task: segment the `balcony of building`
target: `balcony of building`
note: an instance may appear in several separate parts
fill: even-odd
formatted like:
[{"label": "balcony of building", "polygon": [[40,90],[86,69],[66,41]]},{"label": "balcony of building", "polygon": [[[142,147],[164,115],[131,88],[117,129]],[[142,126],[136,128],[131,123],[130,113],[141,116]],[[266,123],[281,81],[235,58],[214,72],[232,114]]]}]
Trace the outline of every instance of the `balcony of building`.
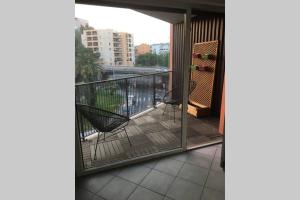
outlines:
[{"label": "balcony of building", "polygon": [[[176,85],[170,86],[170,77],[175,74],[168,72],[142,75],[78,85],[76,87],[76,104],[90,105],[128,117],[128,123],[125,127],[126,131],[120,130],[107,134],[101,133],[89,122],[84,113],[76,112],[76,116],[80,137],[81,157],[86,170],[107,166],[129,160],[172,150],[182,146],[182,110],[180,105],[171,106],[164,103],[164,98],[171,87],[176,89]],[[208,117],[197,118],[188,114],[188,124],[187,141],[188,145],[214,143],[215,145],[182,153],[127,166],[76,179],[76,197],[84,199],[88,197],[114,199],[111,195],[120,195],[117,191],[122,190],[127,199],[212,199],[224,199],[224,172],[220,165],[221,159],[221,136],[218,130],[218,118]],[[110,187],[116,188],[111,191]]]},{"label": "balcony of building", "polygon": [[122,53],[122,47],[119,46],[115,47],[114,45],[114,50],[115,54],[120,53]]},{"label": "balcony of building", "polygon": [[[164,100],[169,90],[172,72],[165,72],[161,73],[149,74],[126,78],[96,82],[78,85],[76,87],[76,103],[82,105],[88,105],[127,117],[129,119],[125,129],[115,133],[102,134],[92,124],[86,115],[77,112],[77,123],[81,138],[82,157],[85,168],[101,167],[109,164],[173,149],[179,148],[182,143],[181,123],[182,113],[180,102],[176,105],[170,105]],[[209,116],[200,118],[196,118],[192,115],[188,115],[188,127],[187,138],[188,146],[210,143],[216,143],[221,142],[222,137],[218,131],[219,122],[217,118]]]},{"label": "balcony of building", "polygon": [[122,42],[121,39],[117,38],[113,38],[114,45],[115,44],[120,44]]},{"label": "balcony of building", "polygon": [[115,51],[114,53],[114,57],[117,58],[123,58],[122,51]]}]

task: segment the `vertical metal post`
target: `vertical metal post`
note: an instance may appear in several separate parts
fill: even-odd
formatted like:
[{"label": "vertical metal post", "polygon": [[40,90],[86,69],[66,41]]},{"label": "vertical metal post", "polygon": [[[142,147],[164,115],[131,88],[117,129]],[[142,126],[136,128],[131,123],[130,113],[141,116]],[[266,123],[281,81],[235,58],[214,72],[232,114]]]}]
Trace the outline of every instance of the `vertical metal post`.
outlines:
[{"label": "vertical metal post", "polygon": [[190,64],[191,54],[190,48],[191,46],[191,31],[190,33],[191,25],[191,10],[189,7],[184,15],[184,56],[183,77],[183,89],[182,96],[183,99],[182,104],[182,148],[185,149],[187,148],[187,114],[188,94],[188,89],[189,74],[189,70],[191,63]]},{"label": "vertical metal post", "polygon": [[129,117],[129,101],[128,97],[129,99],[128,88],[128,80],[126,77],[125,81],[126,93],[126,101],[127,115],[128,119]]},{"label": "vertical metal post", "polygon": [[153,76],[153,106],[155,109],[156,105],[156,90],[155,81],[156,83],[155,77],[155,73]]},{"label": "vertical metal post", "polygon": [[81,146],[80,133],[78,125],[78,116],[76,108],[75,109],[75,168],[76,176],[81,176],[84,170],[84,166],[82,154],[81,150]]}]

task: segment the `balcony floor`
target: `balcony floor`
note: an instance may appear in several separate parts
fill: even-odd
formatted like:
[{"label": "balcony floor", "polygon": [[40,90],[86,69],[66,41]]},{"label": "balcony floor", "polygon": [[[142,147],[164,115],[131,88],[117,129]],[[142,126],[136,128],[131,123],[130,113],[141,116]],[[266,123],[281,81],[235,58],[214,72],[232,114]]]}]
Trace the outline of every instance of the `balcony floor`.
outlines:
[{"label": "balcony floor", "polygon": [[[126,128],[129,137],[132,144],[132,146],[130,146],[124,131],[122,131],[109,137],[108,133],[105,141],[100,140],[96,153],[96,158],[94,161],[95,142],[96,144],[97,134],[94,134],[86,138],[87,140],[81,142],[82,147],[82,151],[85,168],[97,167],[116,162],[137,157],[177,148],[181,146],[181,110],[176,109],[175,117],[175,121],[174,123],[172,107],[168,106],[164,115],[162,115],[165,105],[160,105],[155,109],[131,120]],[[218,120],[215,118],[207,118],[197,119],[189,115],[188,116],[188,138],[187,140],[188,148],[192,148],[210,142],[221,142],[221,137],[217,132]]]}]

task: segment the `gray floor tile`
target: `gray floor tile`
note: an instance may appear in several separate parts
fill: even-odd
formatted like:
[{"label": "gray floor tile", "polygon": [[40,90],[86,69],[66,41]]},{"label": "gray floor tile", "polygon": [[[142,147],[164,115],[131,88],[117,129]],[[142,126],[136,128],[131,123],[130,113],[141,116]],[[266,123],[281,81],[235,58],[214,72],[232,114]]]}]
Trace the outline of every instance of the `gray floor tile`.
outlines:
[{"label": "gray floor tile", "polygon": [[147,161],[143,163],[144,166],[152,169],[153,168],[154,168],[158,161],[159,160],[149,160],[151,161]]},{"label": "gray floor tile", "polygon": [[97,193],[99,195],[107,200],[126,200],[129,196],[134,190],[137,186],[137,185],[128,181],[122,179],[118,177],[116,177],[104,187],[101,191]]},{"label": "gray floor tile", "polygon": [[225,200],[225,193],[223,192],[221,192],[207,188],[204,188],[204,189],[201,200]]},{"label": "gray floor tile", "polygon": [[139,184],[142,180],[151,170],[150,168],[145,167],[142,165],[136,165],[134,166],[130,166],[121,170],[121,171],[118,175],[118,176],[133,182]]},{"label": "gray floor tile", "polygon": [[170,156],[169,158],[172,159],[179,161],[184,162],[187,160],[188,154],[186,153],[181,153],[179,154]]},{"label": "gray floor tile", "polygon": [[92,200],[105,200],[105,199],[95,194],[91,199]]},{"label": "gray floor tile", "polygon": [[186,163],[185,163],[183,167],[180,171],[178,175],[178,177],[180,177],[187,180],[197,184],[204,185],[208,175],[209,169],[208,169],[194,165],[193,165]]},{"label": "gray floor tile", "polygon": [[166,159],[162,159],[159,161],[158,162],[154,168],[155,169],[160,170],[158,171],[164,172],[168,174],[176,176],[179,171],[184,163],[180,161],[175,160],[168,158],[164,158]]},{"label": "gray floor tile", "polygon": [[152,170],[146,177],[142,182],[140,185],[149,189],[153,191],[157,192],[161,194],[166,194],[167,191],[170,185],[173,181],[176,178],[173,176],[171,176],[161,172],[154,170]]},{"label": "gray floor tile", "polygon": [[164,196],[161,195],[147,189],[139,186],[130,196],[128,200],[163,200]]},{"label": "gray floor tile", "polygon": [[76,183],[78,187],[83,188],[91,192],[95,193],[97,192],[107,184],[113,177],[111,174],[107,173],[102,173],[98,174],[95,174],[86,176],[79,179],[78,182],[76,179]]},{"label": "gray floor tile", "polygon": [[120,168],[117,168],[109,171],[107,172],[114,176],[117,176],[121,171],[124,167]]},{"label": "gray floor tile", "polygon": [[211,170],[209,173],[206,184],[205,186],[212,189],[220,191],[225,191],[225,177],[224,172],[219,172]]},{"label": "gray floor tile", "polygon": [[207,168],[209,169],[211,165],[213,158],[213,157],[203,154],[201,154],[196,152],[193,152],[189,153],[189,154],[186,162],[192,164],[202,167]]},{"label": "gray floor tile", "polygon": [[94,194],[84,189],[78,188],[76,188],[75,191],[75,200],[90,200],[92,197],[93,195]]},{"label": "gray floor tile", "polygon": [[175,200],[198,200],[200,199],[203,188],[203,187],[197,184],[192,183],[188,181],[184,180],[180,178],[176,178],[176,179],[172,185],[171,186],[167,194],[168,197],[170,197]]},{"label": "gray floor tile", "polygon": [[211,166],[211,170],[222,172],[223,172],[223,168],[220,166],[221,158],[217,157],[215,157],[213,161]]},{"label": "gray floor tile", "polygon": [[219,147],[216,151],[215,157],[221,158],[221,153],[222,149],[220,148]]},{"label": "gray floor tile", "polygon": [[196,155],[209,158],[213,159],[214,157],[214,153],[212,154],[213,153],[203,152],[198,149],[196,149],[194,150],[188,151],[187,154],[190,155]]},{"label": "gray floor tile", "polygon": [[202,154],[208,155],[213,157],[214,156],[217,149],[216,146],[211,146],[207,147],[201,148],[194,150]]}]

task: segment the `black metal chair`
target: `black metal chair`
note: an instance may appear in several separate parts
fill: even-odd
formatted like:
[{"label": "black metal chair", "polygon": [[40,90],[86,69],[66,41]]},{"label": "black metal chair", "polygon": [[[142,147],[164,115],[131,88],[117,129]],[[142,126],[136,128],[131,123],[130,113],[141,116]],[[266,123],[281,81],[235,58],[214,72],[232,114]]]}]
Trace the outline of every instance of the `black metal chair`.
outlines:
[{"label": "black metal chair", "polygon": [[[163,102],[165,105],[165,107],[162,115],[164,115],[165,111],[166,111],[167,105],[171,105],[173,108],[173,118],[175,123],[175,112],[176,106],[182,103],[181,100],[181,98],[175,95],[174,92],[175,91],[178,89],[178,85],[177,87],[173,87],[171,90],[167,91],[163,98]],[[191,80],[190,79],[189,90],[188,95],[189,95],[193,92],[197,85],[195,81]]]},{"label": "black metal chair", "polygon": [[98,131],[98,135],[95,149],[94,158],[95,160],[96,158],[96,153],[100,136],[100,133],[103,133],[104,139],[103,137],[104,142],[106,138],[106,133],[113,133],[109,137],[116,134],[118,130],[123,129],[125,132],[130,145],[131,146],[132,145],[128,136],[125,126],[127,126],[129,122],[129,117],[108,111],[95,107],[87,105],[81,104],[76,104],[76,109],[80,114],[82,116]]}]

